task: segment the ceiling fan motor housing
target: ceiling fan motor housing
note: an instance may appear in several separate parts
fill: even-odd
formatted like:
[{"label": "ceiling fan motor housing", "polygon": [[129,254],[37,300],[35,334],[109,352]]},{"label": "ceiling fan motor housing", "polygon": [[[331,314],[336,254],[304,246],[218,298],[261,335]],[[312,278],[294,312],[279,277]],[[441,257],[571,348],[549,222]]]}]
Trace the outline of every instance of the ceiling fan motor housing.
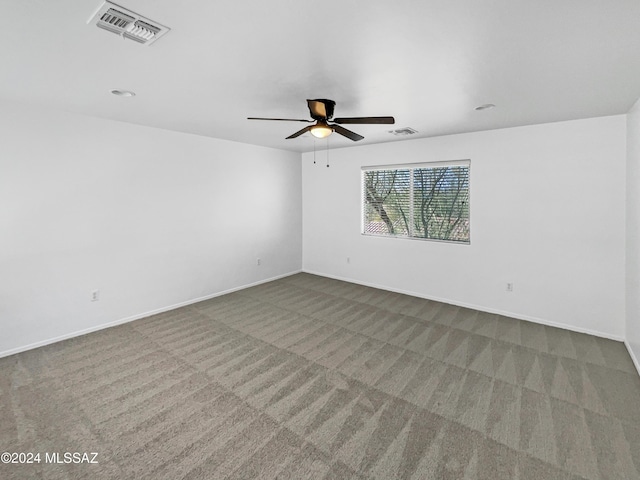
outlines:
[{"label": "ceiling fan motor housing", "polygon": [[327,99],[316,99],[312,100],[307,100],[308,105],[312,118],[316,120],[329,120],[333,117],[334,113],[335,101]]}]

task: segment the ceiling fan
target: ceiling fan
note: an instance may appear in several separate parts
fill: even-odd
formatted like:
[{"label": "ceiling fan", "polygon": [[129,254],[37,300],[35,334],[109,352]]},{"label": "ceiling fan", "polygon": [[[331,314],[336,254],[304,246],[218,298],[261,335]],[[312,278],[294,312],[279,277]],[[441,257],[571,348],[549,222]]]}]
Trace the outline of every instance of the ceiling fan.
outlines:
[{"label": "ceiling fan", "polygon": [[335,101],[326,99],[319,99],[309,100],[308,98],[307,102],[312,120],[277,118],[248,117],[249,120],[295,121],[302,122],[315,123],[298,131],[286,138],[289,139],[295,138],[309,131],[315,138],[327,138],[331,133],[335,132],[354,141],[362,140],[364,137],[341,126],[340,124],[395,124],[395,119],[391,116],[365,117],[349,117],[333,118]]}]

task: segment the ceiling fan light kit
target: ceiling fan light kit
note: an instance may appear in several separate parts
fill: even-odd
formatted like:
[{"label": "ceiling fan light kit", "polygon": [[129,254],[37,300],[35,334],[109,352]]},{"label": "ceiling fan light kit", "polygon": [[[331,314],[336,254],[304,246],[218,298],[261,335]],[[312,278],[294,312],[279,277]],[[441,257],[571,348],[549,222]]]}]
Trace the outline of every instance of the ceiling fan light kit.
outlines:
[{"label": "ceiling fan light kit", "polygon": [[[285,138],[288,139],[295,138],[309,131],[314,137],[322,139],[327,137],[335,132],[354,141],[362,140],[364,137],[341,126],[340,124],[395,124],[395,119],[391,116],[367,117],[351,117],[333,118],[334,113],[335,101],[327,99],[308,99],[307,104],[312,120],[277,118],[253,117],[248,117],[249,120],[294,121],[312,123],[315,121],[314,125],[308,126]],[[330,121],[334,123],[327,123]]]},{"label": "ceiling fan light kit", "polygon": [[320,125],[315,125],[310,128],[310,133],[315,137],[319,139],[322,139],[327,137],[333,133],[333,129],[327,125],[323,125],[319,124]]}]

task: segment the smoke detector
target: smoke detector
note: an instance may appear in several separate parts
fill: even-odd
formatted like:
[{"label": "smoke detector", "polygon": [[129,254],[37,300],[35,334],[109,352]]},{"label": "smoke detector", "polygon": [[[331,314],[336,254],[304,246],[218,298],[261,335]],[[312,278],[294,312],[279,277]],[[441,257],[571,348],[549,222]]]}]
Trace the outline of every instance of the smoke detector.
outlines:
[{"label": "smoke detector", "polygon": [[150,45],[170,30],[169,28],[131,11],[110,2],[105,1],[87,23],[94,24],[100,28],[116,34],[124,38],[132,40],[145,45]]}]

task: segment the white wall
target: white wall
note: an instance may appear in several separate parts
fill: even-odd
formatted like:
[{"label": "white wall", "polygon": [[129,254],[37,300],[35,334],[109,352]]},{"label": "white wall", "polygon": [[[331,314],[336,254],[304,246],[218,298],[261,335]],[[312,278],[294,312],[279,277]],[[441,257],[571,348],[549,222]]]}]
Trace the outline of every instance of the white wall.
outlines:
[{"label": "white wall", "polygon": [[[330,168],[323,165],[325,152],[317,153],[318,164],[313,166],[313,153],[303,155],[303,270],[522,318],[619,339],[624,337],[625,293],[625,201],[626,116],[608,117],[340,149],[329,151]],[[471,159],[471,246],[415,240],[361,236],[361,166],[448,160]],[[506,281],[514,284],[514,292],[506,292]]]},{"label": "white wall", "polygon": [[640,373],[640,243],[640,100],[638,100],[627,116],[627,167],[626,176],[627,214],[626,249],[626,342],[629,350],[636,363],[636,367]]},{"label": "white wall", "polygon": [[[299,154],[58,112],[42,110],[6,103],[0,107],[0,356],[57,339],[253,283],[301,270],[301,174]],[[90,302],[92,290],[100,289],[100,301]],[[258,256],[263,265],[256,266]]]},{"label": "white wall", "polygon": [[[625,336],[625,286],[627,295],[626,337],[632,349],[640,354],[640,250],[636,245],[640,231],[640,106],[636,105],[628,117],[618,116],[332,150],[329,169],[324,166],[325,153],[304,154],[301,173],[299,154],[6,103],[1,103],[0,120],[0,356],[33,346],[300,270],[304,270],[523,318],[616,338]],[[365,237],[360,234],[360,166],[418,162],[471,158],[472,245]],[[627,266],[625,281],[625,157],[627,174]],[[90,302],[93,289],[100,289],[100,301]],[[514,293],[505,292],[505,282],[514,282]]]}]

